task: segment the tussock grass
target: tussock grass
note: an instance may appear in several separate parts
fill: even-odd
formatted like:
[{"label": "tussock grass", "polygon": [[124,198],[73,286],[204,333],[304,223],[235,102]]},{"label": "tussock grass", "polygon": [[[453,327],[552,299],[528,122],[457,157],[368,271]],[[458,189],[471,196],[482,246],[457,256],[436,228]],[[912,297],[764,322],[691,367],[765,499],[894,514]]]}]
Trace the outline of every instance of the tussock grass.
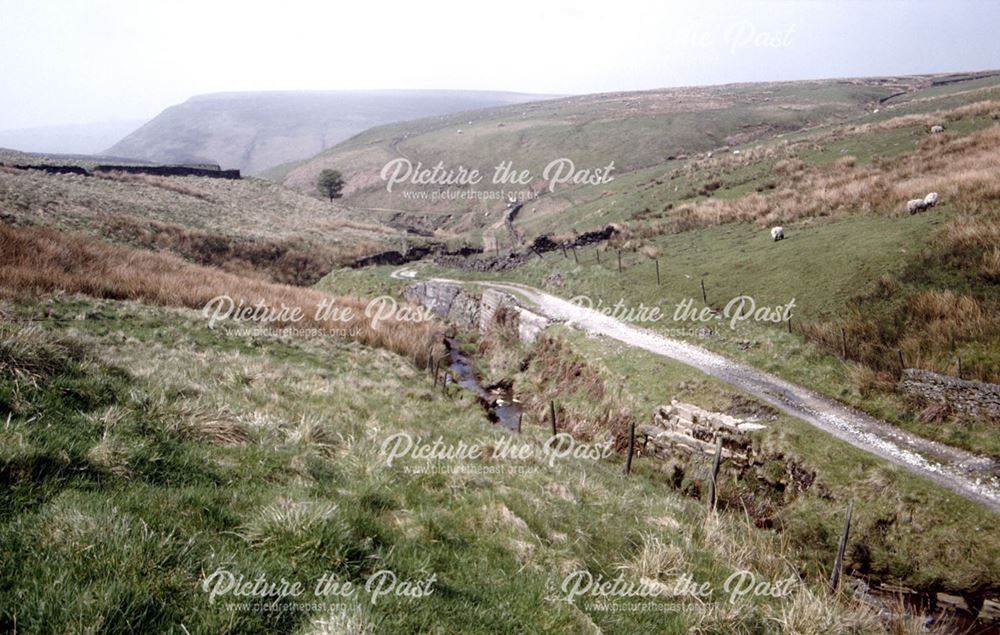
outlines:
[{"label": "tussock grass", "polygon": [[109,240],[144,249],[169,252],[194,263],[216,267],[242,276],[263,278],[275,282],[300,286],[311,286],[334,268],[347,265],[357,258],[380,250],[377,243],[361,241],[353,245],[333,248],[322,245],[312,245],[297,239],[272,240],[257,238],[252,239],[242,238],[124,215],[108,215],[100,218],[99,233]]},{"label": "tussock grass", "polygon": [[[752,193],[734,198],[715,198],[679,205],[663,222],[626,224],[626,234],[646,238],[665,233],[675,233],[729,223],[754,223],[762,226],[781,224],[808,218],[857,214],[900,215],[906,201],[937,190],[942,198],[969,212],[990,208],[1000,199],[1000,189],[995,178],[1000,142],[1000,126],[995,125],[962,136],[944,135],[929,137],[912,152],[892,161],[882,161],[859,167],[856,157],[844,156],[828,164],[810,165],[795,157],[776,160],[771,170],[781,179],[774,191],[768,194]],[[985,102],[938,113],[933,116],[954,120],[994,111],[1000,102]],[[715,169],[723,169],[727,162],[745,164],[758,162],[779,152],[773,147],[751,149],[744,155],[722,159]],[[888,128],[914,125],[910,118],[898,118],[895,124],[882,126]],[[921,121],[931,115],[913,115]],[[698,170],[696,163],[687,170]]]},{"label": "tussock grass", "polygon": [[847,633],[861,633],[877,631],[883,627],[875,610],[861,606],[845,612],[837,603],[833,603],[807,588],[800,588],[789,601],[783,604],[778,614],[769,618],[777,625],[779,632],[806,635],[837,635]]},{"label": "tussock grass", "polygon": [[[79,297],[58,296],[17,306],[17,311],[46,312],[54,317],[84,313],[104,317],[74,321],[73,332],[89,362],[68,364],[25,396],[25,408],[6,426],[0,424],[0,474],[5,479],[0,544],[11,557],[0,562],[0,617],[26,630],[82,630],[93,625],[110,632],[182,630],[248,632],[414,632],[433,626],[439,632],[565,632],[587,624],[600,631],[661,632],[720,631],[735,623],[750,632],[766,631],[781,603],[764,598],[730,606],[720,593],[707,600],[682,599],[682,611],[616,613],[548,598],[564,576],[581,569],[638,582],[645,573],[667,585],[678,570],[718,584],[741,563],[718,554],[701,527],[702,509],[638,474],[622,479],[618,461],[528,461],[534,471],[485,475],[463,472],[413,473],[426,463],[409,457],[388,468],[379,456],[380,443],[388,433],[405,430],[422,438],[497,444],[506,435],[488,427],[467,395],[448,401],[394,355],[342,340],[300,339],[234,342],[216,330],[205,333],[193,311]],[[302,611],[234,611],[223,603],[210,604],[198,584],[218,566],[249,577],[310,581],[327,572],[362,587],[370,573],[387,567],[403,577],[439,576],[434,595],[419,601],[387,597],[372,606],[364,593],[311,610],[300,597]],[[240,420],[251,440],[234,446],[191,435],[174,421],[181,415],[207,418],[217,413]],[[299,430],[345,451],[327,454],[288,441],[287,432]],[[99,377],[108,373],[101,356],[121,364],[116,389],[108,393]],[[540,446],[548,434],[528,428],[519,440]],[[69,465],[59,474],[41,468],[62,455]],[[405,414],[397,406],[399,394],[412,395]],[[130,337],[107,329],[108,322],[123,324]],[[43,412],[48,425],[34,425],[30,416]],[[55,321],[46,329],[67,332],[66,322]],[[484,458],[478,466],[505,465],[495,458]],[[37,333],[36,348],[55,334]],[[13,380],[0,375],[0,395]],[[77,395],[61,390],[72,378]],[[79,396],[94,391],[110,402]],[[302,382],[313,374],[324,381]]]},{"label": "tussock grass", "polygon": [[7,170],[0,172],[0,205],[5,223],[41,225],[84,232],[140,248],[171,252],[195,263],[221,267],[239,274],[263,277],[282,283],[311,285],[325,273],[356,258],[390,248],[398,248],[403,236],[397,230],[355,217],[351,211],[292,192],[257,178],[234,181],[193,177],[169,177],[111,172],[91,177],[46,174],[29,170]]},{"label": "tussock grass", "polygon": [[[121,300],[137,300],[160,305],[201,308],[214,298],[226,295],[249,306],[262,302],[274,311],[284,307],[300,309],[304,318],[296,326],[347,330],[351,337],[368,345],[393,351],[425,365],[432,346],[440,339],[440,326],[430,322],[405,321],[395,317],[376,324],[365,316],[366,301],[355,298],[337,298],[336,307],[353,311],[352,319],[341,321],[316,320],[316,310],[321,304],[335,299],[317,291],[270,283],[191,264],[170,255],[131,249],[91,239],[86,236],[47,228],[0,226],[0,251],[3,259],[0,268],[0,290],[13,295],[60,291]],[[274,326],[290,326],[294,324],[286,320]]]},{"label": "tussock grass", "polygon": [[123,171],[102,171],[94,173],[97,178],[102,178],[123,183],[148,185],[208,202],[217,202],[211,196],[191,187],[176,179],[157,175],[128,173]]}]

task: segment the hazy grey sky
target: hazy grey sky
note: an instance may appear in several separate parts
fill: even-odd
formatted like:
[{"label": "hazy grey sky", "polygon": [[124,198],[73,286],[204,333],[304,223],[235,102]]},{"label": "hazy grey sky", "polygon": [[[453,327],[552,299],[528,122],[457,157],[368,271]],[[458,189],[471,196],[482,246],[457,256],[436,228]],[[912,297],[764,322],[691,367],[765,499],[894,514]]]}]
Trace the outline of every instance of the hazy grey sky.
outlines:
[{"label": "hazy grey sky", "polygon": [[493,89],[545,93],[581,93],[728,82],[916,73],[1000,68],[1000,2],[989,0],[909,0],[663,1],[621,0],[546,2],[542,0],[361,2],[158,0],[0,0],[0,129],[153,117],[164,108],[199,93],[240,90],[405,88]]}]

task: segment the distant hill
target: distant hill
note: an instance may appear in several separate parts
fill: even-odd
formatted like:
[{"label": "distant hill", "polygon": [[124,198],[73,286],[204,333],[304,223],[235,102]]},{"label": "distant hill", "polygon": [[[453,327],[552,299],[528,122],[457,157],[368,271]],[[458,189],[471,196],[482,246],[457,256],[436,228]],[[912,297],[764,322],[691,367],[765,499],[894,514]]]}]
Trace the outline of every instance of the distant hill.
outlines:
[{"label": "distant hill", "polygon": [[72,154],[92,154],[97,153],[141,126],[146,120],[126,120],[95,123],[51,126],[9,130],[0,130],[0,147],[11,148],[26,152]]},{"label": "distant hill", "polygon": [[[637,210],[618,200],[624,191],[653,182],[674,167],[699,157],[744,152],[768,141],[779,143],[793,135],[833,125],[881,118],[906,106],[935,108],[947,105],[948,95],[995,86],[1000,82],[999,72],[754,83],[584,95],[401,122],[373,128],[279,174],[270,173],[292,189],[314,196],[316,174],[333,166],[345,175],[344,202],[395,225],[449,230],[477,241],[479,231],[497,227],[507,200],[478,195],[527,191],[534,200],[518,215],[518,223],[541,231],[597,228],[606,222],[621,221]],[[477,185],[398,184],[390,193],[380,172],[391,161],[404,160],[427,170],[441,162],[446,170],[478,170],[484,179]],[[563,158],[571,160],[577,170],[597,170],[614,162],[613,182],[597,184],[565,183],[549,193],[544,175],[546,165]],[[493,185],[494,170],[503,162],[510,162],[512,171],[528,171],[530,181],[522,185]]]},{"label": "distant hill", "polygon": [[181,104],[170,107],[145,125],[107,149],[104,154],[167,163],[196,162],[215,162],[226,168],[237,168],[249,174],[257,174],[271,167],[310,157],[371,127],[404,120],[543,99],[545,96],[500,92],[474,91],[422,91],[384,90],[380,91],[260,92],[223,93],[195,96]]}]

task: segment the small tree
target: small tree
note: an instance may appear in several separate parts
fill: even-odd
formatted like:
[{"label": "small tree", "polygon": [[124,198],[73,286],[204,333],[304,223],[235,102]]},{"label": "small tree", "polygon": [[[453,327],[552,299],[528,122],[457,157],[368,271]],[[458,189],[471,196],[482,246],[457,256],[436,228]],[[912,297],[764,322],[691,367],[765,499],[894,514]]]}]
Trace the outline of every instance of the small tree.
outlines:
[{"label": "small tree", "polygon": [[320,193],[329,197],[331,202],[333,199],[342,197],[342,190],[344,186],[344,181],[342,175],[338,170],[324,169],[319,174],[316,184]]}]

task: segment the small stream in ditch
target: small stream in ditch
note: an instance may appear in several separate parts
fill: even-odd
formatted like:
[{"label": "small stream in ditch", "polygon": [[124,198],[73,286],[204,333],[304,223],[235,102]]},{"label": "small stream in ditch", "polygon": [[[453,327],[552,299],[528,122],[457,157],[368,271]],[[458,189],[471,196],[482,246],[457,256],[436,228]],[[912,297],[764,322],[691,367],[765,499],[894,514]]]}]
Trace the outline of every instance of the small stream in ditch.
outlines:
[{"label": "small stream in ditch", "polygon": [[511,432],[519,431],[522,412],[521,404],[514,399],[512,388],[509,384],[501,383],[484,388],[474,370],[472,360],[460,350],[458,343],[448,337],[445,341],[449,357],[449,368],[456,384],[460,387],[474,393],[491,423],[498,425]]}]

